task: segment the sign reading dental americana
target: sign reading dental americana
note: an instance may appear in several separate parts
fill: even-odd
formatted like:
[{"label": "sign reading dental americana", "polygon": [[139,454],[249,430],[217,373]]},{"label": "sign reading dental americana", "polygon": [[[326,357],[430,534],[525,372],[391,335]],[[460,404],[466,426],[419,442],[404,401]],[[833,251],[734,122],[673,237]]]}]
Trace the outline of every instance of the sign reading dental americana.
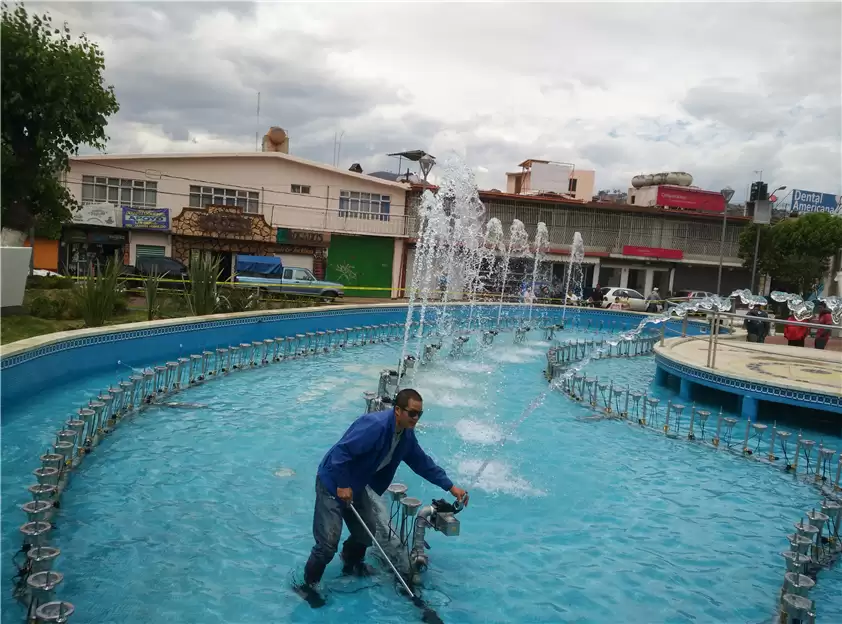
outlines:
[{"label": "sign reading dental americana", "polygon": [[834,213],[840,211],[840,196],[836,196],[831,194],[807,191],[794,189],[792,193],[792,202],[791,211],[802,213],[825,212]]}]

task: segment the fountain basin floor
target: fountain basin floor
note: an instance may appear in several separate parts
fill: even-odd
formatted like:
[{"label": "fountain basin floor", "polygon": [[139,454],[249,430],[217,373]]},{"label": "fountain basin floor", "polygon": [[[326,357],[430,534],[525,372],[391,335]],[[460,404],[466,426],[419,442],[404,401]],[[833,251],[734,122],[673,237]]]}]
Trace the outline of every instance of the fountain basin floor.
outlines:
[{"label": "fountain basin floor", "polygon": [[[425,412],[419,427],[419,441],[459,485],[466,486],[487,457],[494,456],[472,490],[470,506],[459,516],[462,526],[459,538],[430,533],[430,570],[426,573],[424,595],[445,622],[768,622],[773,618],[783,577],[786,536],[803,513],[817,505],[817,492],[766,466],[613,421],[585,422],[576,419],[589,411],[555,391],[499,446],[528,403],[548,387],[542,376],[547,345],[533,332],[530,342],[512,346],[510,334],[501,334],[492,348],[458,360],[445,359],[419,372],[413,384],[425,397]],[[313,611],[287,588],[291,570],[300,571],[310,549],[315,471],[324,453],[363,410],[362,392],[374,389],[380,369],[394,366],[400,346],[378,345],[243,372],[193,388],[173,400],[208,406],[182,409],[152,408],[123,423],[87,460],[64,495],[53,542],[63,550],[56,568],[66,573],[58,595],[76,604],[75,622],[217,623],[252,622],[420,621],[420,612],[396,592],[393,580],[381,564],[374,579],[341,579],[338,559],[330,565],[324,579],[329,604]],[[10,600],[9,560],[21,543],[16,528],[25,521],[17,506],[25,501],[34,458],[50,442],[63,414],[115,379],[110,375],[36,398],[28,407],[3,416],[3,621],[22,621],[24,612]],[[596,373],[639,388],[652,382],[655,366],[651,357],[594,361]],[[820,621],[842,621],[839,570],[823,573],[814,592]],[[443,493],[402,466],[396,478],[426,502]],[[652,385],[651,392],[666,399],[672,391]],[[824,435],[827,444],[842,444]]]}]

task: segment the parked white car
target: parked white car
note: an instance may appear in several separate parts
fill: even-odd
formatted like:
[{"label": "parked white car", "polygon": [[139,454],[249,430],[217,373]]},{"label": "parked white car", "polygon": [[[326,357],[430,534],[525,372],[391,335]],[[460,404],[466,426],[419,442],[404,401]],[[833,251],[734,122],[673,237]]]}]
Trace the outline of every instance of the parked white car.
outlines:
[{"label": "parked white car", "polygon": [[637,291],[632,289],[615,287],[602,287],[601,292],[603,297],[602,308],[609,308],[618,300],[627,300],[631,311],[645,312],[647,308],[647,303],[645,297]]}]

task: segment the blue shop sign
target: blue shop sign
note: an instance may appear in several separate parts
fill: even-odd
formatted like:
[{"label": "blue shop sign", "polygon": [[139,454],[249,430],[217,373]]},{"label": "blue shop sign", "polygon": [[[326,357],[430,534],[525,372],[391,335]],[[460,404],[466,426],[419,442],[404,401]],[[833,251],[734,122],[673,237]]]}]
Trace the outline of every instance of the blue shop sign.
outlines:
[{"label": "blue shop sign", "polygon": [[832,194],[806,191],[794,189],[793,193],[791,210],[800,214],[807,213],[820,212],[837,213],[840,209],[840,197],[836,196]]},{"label": "blue shop sign", "polygon": [[169,209],[163,208],[137,208],[122,206],[122,219],[124,228],[163,231],[168,231],[170,227]]}]

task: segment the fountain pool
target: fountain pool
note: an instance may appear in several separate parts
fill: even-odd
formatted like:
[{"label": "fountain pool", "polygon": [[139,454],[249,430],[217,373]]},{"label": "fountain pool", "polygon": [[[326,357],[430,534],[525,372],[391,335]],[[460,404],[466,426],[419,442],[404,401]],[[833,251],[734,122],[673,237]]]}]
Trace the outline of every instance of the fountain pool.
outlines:
[{"label": "fountain pool", "polygon": [[[510,427],[534,397],[548,389],[543,374],[548,344],[535,329],[522,344],[513,345],[511,333],[502,333],[490,348],[479,351],[473,338],[464,358],[446,358],[416,370],[412,383],[425,397],[425,414],[419,426],[419,441],[459,485],[469,483],[486,459],[489,463],[471,490],[471,506],[460,514],[461,536],[429,535],[431,567],[425,574],[422,595],[445,622],[766,622],[775,615],[787,535],[805,510],[817,506],[817,491],[763,465],[614,421],[584,422],[588,409],[553,391],[502,446]],[[290,572],[301,569],[310,549],[314,476],[323,454],[364,409],[362,393],[371,389],[381,369],[394,366],[402,346],[394,343],[365,346],[244,371],[184,391],[177,406],[154,406],[127,418],[83,463],[64,495],[51,542],[62,549],[60,568],[66,576],[57,596],[75,604],[77,622],[245,622],[420,621],[420,612],[398,593],[384,565],[372,579],[345,579],[335,559],[324,576],[328,605],[313,611],[288,589]],[[113,373],[93,375],[3,410],[3,571],[21,542],[16,528],[26,520],[20,510],[38,453],[48,447],[63,416],[116,378]],[[656,369],[651,356],[593,361],[600,374],[672,399],[671,390],[651,384]],[[837,569],[814,590],[820,621],[842,621]],[[402,466],[396,477],[425,502],[443,494]],[[8,573],[3,573],[3,621],[22,621],[24,612],[12,600]],[[569,328],[555,335],[560,340],[595,337]]]}]

